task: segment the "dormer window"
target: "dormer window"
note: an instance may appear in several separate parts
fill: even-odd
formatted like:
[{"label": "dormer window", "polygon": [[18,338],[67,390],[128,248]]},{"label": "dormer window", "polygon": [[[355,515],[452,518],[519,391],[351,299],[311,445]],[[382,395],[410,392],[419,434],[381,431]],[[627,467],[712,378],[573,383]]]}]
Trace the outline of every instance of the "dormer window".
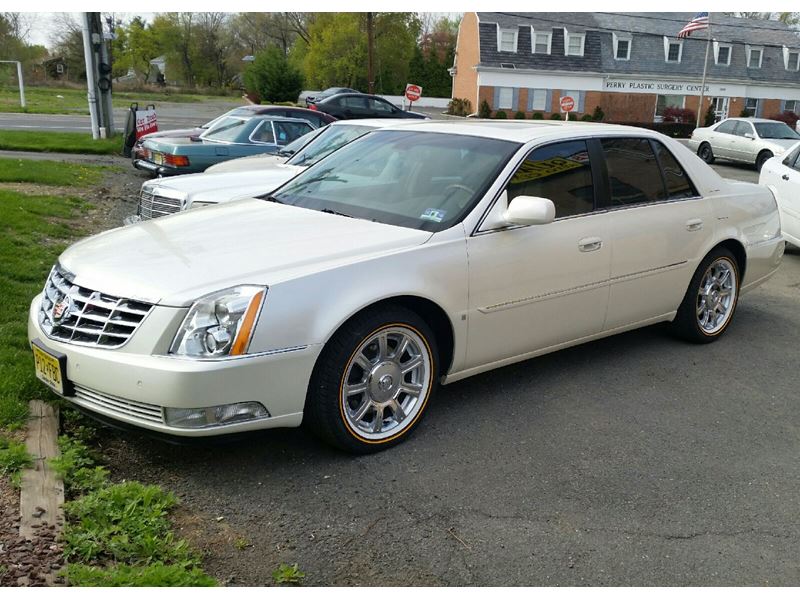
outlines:
[{"label": "dormer window", "polygon": [[615,60],[630,60],[631,42],[631,38],[630,36],[612,33],[613,51]]},{"label": "dormer window", "polygon": [[531,49],[533,54],[551,54],[552,40],[552,32],[547,32],[537,31],[531,26]]},{"label": "dormer window", "polygon": [[723,44],[715,41],[714,46],[715,64],[723,66],[729,66],[730,64],[732,47],[730,44]]},{"label": "dormer window", "polygon": [[570,33],[564,28],[564,40],[565,56],[583,56],[584,54],[585,38],[586,34]]},{"label": "dormer window", "polygon": [[683,40],[674,40],[667,37],[663,37],[664,43],[665,61],[669,63],[680,63],[682,56],[682,48]]},{"label": "dormer window", "polygon": [[518,33],[518,29],[502,29],[498,28],[498,50],[502,52],[517,52]]},{"label": "dormer window", "polygon": [[783,48],[783,53],[785,69],[791,71],[796,71],[800,70],[800,50],[796,49],[791,49],[785,46]]},{"label": "dormer window", "polygon": [[750,68],[760,69],[762,64],[763,56],[763,47],[746,45],[747,57],[747,67]]}]

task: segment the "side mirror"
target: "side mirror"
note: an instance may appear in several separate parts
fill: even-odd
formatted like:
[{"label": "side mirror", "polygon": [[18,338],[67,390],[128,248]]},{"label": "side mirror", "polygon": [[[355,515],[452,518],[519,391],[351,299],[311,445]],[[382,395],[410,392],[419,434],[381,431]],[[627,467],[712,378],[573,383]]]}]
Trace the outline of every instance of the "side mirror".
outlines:
[{"label": "side mirror", "polygon": [[512,200],[504,214],[504,219],[508,224],[525,225],[541,225],[553,222],[555,218],[555,207],[553,202],[547,198],[524,196],[518,196]]}]

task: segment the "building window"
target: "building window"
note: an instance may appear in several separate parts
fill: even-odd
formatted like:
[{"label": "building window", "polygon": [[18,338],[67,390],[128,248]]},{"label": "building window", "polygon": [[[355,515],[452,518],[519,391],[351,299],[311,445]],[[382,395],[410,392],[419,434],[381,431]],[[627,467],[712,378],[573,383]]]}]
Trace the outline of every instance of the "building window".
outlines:
[{"label": "building window", "polygon": [[661,122],[663,118],[665,109],[670,108],[684,108],[685,102],[685,96],[679,95],[658,95],[657,98],[655,118],[656,122]]},{"label": "building window", "polygon": [[758,108],[759,102],[757,98],[745,98],[744,108],[748,115],[746,116],[757,116],[758,112]]},{"label": "building window", "polygon": [[497,109],[511,109],[513,102],[513,88],[503,87],[499,89],[498,102]]},{"label": "building window", "polygon": [[631,37],[622,37],[615,33],[612,33],[612,37],[614,57],[617,60],[630,60]]},{"label": "building window", "polygon": [[564,31],[565,56],[584,56],[585,38],[585,34],[569,34],[565,28]]},{"label": "building window", "polygon": [[552,37],[552,33],[547,33],[537,32],[531,27],[532,53],[537,54],[551,54]]},{"label": "building window", "polygon": [[726,66],[730,65],[731,53],[732,45],[715,42],[714,41],[715,64],[720,65]]},{"label": "building window", "polygon": [[517,52],[518,31],[509,29],[498,29],[498,50],[504,52]]},{"label": "building window", "polygon": [[763,54],[763,48],[759,47],[755,47],[747,46],[747,53],[748,59],[747,64],[748,68],[761,68],[762,64]]},{"label": "building window", "polygon": [[682,58],[682,40],[672,40],[664,36],[664,41],[665,61],[669,63],[680,63]]},{"label": "building window", "polygon": [[792,71],[796,71],[800,70],[800,50],[794,49],[790,49],[784,46],[783,50],[785,69]]},{"label": "building window", "polygon": [[797,105],[800,104],[797,100],[787,100],[784,104],[784,111],[792,112],[797,114],[799,106]]},{"label": "building window", "polygon": [[543,89],[529,89],[530,99],[530,109],[533,110],[542,111],[549,110],[549,108],[546,104],[547,100],[547,91]]}]

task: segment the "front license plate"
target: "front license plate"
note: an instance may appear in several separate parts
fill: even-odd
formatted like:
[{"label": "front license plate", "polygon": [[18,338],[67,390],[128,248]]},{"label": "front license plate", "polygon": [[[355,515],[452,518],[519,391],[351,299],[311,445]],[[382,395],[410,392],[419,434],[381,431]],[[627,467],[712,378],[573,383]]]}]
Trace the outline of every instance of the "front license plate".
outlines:
[{"label": "front license plate", "polygon": [[158,152],[152,152],[152,162],[159,165],[163,165],[164,159],[164,157],[162,153]]},{"label": "front license plate", "polygon": [[35,365],[35,374],[39,379],[59,394],[64,395],[65,391],[66,375],[66,356],[63,355],[57,356],[44,348],[34,341],[32,347]]}]

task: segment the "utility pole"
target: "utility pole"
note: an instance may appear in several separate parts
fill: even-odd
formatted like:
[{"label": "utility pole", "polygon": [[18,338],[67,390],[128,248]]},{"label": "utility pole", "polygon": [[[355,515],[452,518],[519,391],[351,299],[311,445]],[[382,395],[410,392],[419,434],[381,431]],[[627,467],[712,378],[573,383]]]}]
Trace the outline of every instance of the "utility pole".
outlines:
[{"label": "utility pole", "polygon": [[374,94],[374,37],[373,12],[366,12],[367,20],[368,53],[368,94]]},{"label": "utility pole", "polygon": [[114,134],[113,113],[111,94],[111,65],[107,42],[103,29],[100,13],[83,13],[82,25],[88,96],[93,139],[110,136]]}]

